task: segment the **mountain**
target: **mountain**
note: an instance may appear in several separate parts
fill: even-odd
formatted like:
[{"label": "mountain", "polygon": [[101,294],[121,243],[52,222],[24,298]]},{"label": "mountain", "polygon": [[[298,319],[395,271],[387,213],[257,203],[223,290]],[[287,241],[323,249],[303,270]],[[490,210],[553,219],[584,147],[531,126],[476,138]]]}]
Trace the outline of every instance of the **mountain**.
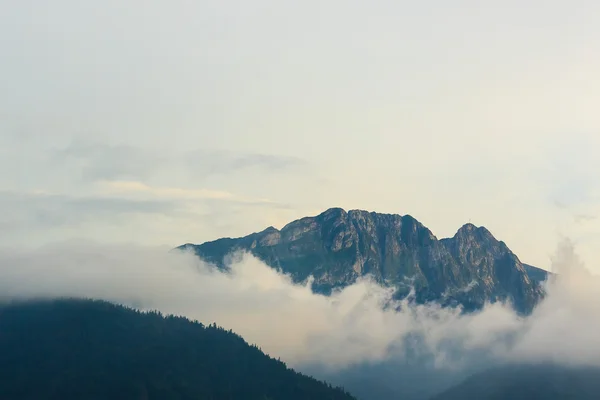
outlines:
[{"label": "mountain", "polygon": [[47,301],[33,301],[0,305],[0,398],[6,400],[135,399],[280,400],[296,399],[353,400],[352,396],[343,391],[287,368],[285,364],[262,353],[257,347],[248,345],[240,336],[213,325],[207,326],[180,317],[164,316],[154,312],[144,313],[102,301],[63,299]]},{"label": "mountain", "polygon": [[409,215],[384,214],[359,210],[346,211],[340,208],[333,208],[313,217],[307,217],[291,222],[280,230],[270,227],[263,231],[239,238],[225,238],[199,245],[185,244],[178,249],[192,249],[197,255],[221,268],[227,268],[227,255],[237,251],[248,251],[268,265],[292,276],[294,281],[303,282],[310,276],[314,277],[313,290],[323,293],[352,284],[360,277],[370,274],[378,283],[395,287],[397,298],[403,298],[414,286],[416,302],[436,301],[446,305],[463,305],[467,311],[482,308],[486,301],[510,301],[519,312],[529,313],[544,294],[539,282],[545,277],[545,271],[522,264],[518,258],[503,242],[499,241],[485,228],[467,224],[460,228],[454,237],[438,240],[429,229]]},{"label": "mountain", "polygon": [[531,399],[560,400],[572,399],[583,400],[594,400],[600,398],[600,368],[588,367],[571,368],[552,365],[522,365],[497,368],[476,374],[457,386],[453,387],[434,397],[430,400],[458,400],[467,399],[490,400],[527,400]]}]

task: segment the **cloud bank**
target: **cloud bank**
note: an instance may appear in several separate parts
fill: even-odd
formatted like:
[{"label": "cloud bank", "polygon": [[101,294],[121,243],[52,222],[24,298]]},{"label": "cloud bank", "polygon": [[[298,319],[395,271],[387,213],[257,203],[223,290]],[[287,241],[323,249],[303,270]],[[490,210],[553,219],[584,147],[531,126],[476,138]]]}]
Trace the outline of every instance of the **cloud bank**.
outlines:
[{"label": "cloud bank", "polygon": [[437,369],[462,369],[476,357],[502,362],[557,362],[572,365],[600,365],[600,280],[586,271],[574,252],[572,243],[566,240],[561,243],[555,256],[553,269],[560,274],[547,284],[548,296],[529,317],[519,317],[508,307],[501,304],[489,305],[479,313],[464,316],[457,309],[442,309],[434,305],[396,304],[402,311],[390,306],[391,292],[366,278],[328,297],[312,293],[309,283],[300,286],[246,253],[232,259],[229,273],[221,272],[190,254],[169,252],[167,248],[151,248],[135,246],[110,246],[73,242],[44,247],[34,251],[20,252],[7,249],[0,250],[0,292],[3,298],[17,299],[36,297],[75,296],[105,299],[145,309],[155,309],[230,328],[274,357],[280,357],[293,366],[318,365],[329,370],[340,370],[355,365],[423,357],[430,359]]}]

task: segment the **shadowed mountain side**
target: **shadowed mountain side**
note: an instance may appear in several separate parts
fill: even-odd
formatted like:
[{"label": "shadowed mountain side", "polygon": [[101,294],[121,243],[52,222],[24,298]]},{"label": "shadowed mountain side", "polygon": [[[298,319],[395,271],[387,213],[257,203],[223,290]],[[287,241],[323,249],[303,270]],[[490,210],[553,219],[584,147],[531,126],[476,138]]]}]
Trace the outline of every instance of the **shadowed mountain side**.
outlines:
[{"label": "shadowed mountain side", "polygon": [[414,286],[416,302],[436,301],[446,305],[462,305],[467,310],[480,309],[486,302],[509,301],[520,312],[529,313],[543,296],[543,291],[539,284],[546,271],[522,264],[504,243],[495,239],[487,229],[468,224],[460,228],[454,237],[438,240],[429,229],[409,215],[383,214],[358,210],[345,211],[339,208],[332,208],[315,217],[307,217],[291,222],[280,230],[270,227],[263,231],[240,238],[225,238],[199,245],[185,244],[178,249],[191,249],[200,257],[224,269],[227,264],[227,257],[237,251],[248,251],[268,265],[292,276],[294,282],[303,282],[310,276],[314,276],[313,291],[329,294],[331,290],[352,284],[361,276],[370,275],[381,284],[395,287],[399,298],[406,296]]},{"label": "shadowed mountain side", "polygon": [[540,268],[527,264],[523,264],[523,266],[525,270],[529,276],[531,280],[538,282],[543,282],[550,276],[554,274],[550,272]]},{"label": "shadowed mountain side", "polygon": [[307,367],[302,369],[333,384],[342,386],[361,400],[427,400],[432,396],[457,384],[479,369],[474,366],[470,366],[468,371],[461,369],[454,370],[434,367],[430,362],[418,359],[397,359],[374,364],[370,363],[351,366],[342,370],[330,371],[324,370],[317,367]]},{"label": "shadowed mountain side", "polygon": [[532,399],[559,400],[573,399],[582,400],[595,400],[600,398],[600,368],[594,367],[586,367],[573,368],[550,365],[520,365],[492,369],[472,376],[460,384],[432,398],[431,400],[460,400],[467,399],[490,400],[528,400]]}]

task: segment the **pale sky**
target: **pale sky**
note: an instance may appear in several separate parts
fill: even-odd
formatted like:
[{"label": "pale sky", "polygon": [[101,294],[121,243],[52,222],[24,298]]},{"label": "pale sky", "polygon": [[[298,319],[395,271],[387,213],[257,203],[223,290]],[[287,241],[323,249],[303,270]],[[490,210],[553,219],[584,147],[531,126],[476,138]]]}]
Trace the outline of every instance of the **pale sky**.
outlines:
[{"label": "pale sky", "polygon": [[560,236],[570,236],[590,269],[600,273],[597,257],[600,239],[600,1],[362,1],[346,0],[160,1],[0,0],[0,219],[0,247],[34,247],[59,240],[86,239],[102,242],[176,245],[248,234],[335,206],[412,215],[441,237],[450,236],[465,222],[486,226],[524,261],[547,268]]}]

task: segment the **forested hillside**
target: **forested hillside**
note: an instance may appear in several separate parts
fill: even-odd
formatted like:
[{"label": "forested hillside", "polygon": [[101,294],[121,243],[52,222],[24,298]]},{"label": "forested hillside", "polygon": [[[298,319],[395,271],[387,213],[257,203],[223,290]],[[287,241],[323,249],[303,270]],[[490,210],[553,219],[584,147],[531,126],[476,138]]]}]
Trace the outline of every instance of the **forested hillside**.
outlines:
[{"label": "forested hillside", "polygon": [[205,326],[181,317],[165,316],[155,312],[144,313],[102,301],[63,299],[48,301],[34,301],[1,305],[0,311],[0,398],[4,400],[132,399],[181,400],[193,399],[228,400],[292,400],[299,399],[349,400],[353,397],[341,390],[289,369],[284,363],[266,356],[259,348],[249,345],[239,336],[214,325]]}]

